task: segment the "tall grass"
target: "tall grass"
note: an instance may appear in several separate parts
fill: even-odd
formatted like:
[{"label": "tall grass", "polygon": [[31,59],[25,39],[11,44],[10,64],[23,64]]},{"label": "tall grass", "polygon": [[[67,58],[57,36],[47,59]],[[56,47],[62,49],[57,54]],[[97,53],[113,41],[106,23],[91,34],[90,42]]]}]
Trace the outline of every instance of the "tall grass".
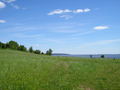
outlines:
[{"label": "tall grass", "polygon": [[120,90],[120,60],[106,59],[89,59],[81,58],[69,57],[65,57],[49,56],[39,55],[28,53],[16,51],[8,50],[0,50],[0,90]]}]

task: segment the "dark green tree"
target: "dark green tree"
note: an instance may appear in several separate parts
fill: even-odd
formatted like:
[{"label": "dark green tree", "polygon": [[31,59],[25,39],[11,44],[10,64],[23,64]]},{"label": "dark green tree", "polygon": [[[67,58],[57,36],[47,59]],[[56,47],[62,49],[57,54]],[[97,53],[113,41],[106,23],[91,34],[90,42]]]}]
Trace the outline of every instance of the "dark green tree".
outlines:
[{"label": "dark green tree", "polygon": [[1,41],[0,44],[0,48],[2,48],[3,43]]},{"label": "dark green tree", "polygon": [[9,48],[17,50],[19,46],[20,45],[16,42],[14,41],[10,41],[8,42]]},{"label": "dark green tree", "polygon": [[7,48],[5,43],[3,43],[2,48],[5,49]]},{"label": "dark green tree", "polygon": [[10,48],[9,45],[9,43],[6,43],[6,48]]},{"label": "dark green tree", "polygon": [[[0,48],[4,48],[2,49],[8,48],[21,51],[27,51],[27,49],[24,45],[20,45],[15,41],[11,41],[13,40],[10,41],[6,43],[4,43],[0,42]],[[28,51],[32,53],[32,52],[36,54],[41,54],[52,55],[52,51],[53,53],[52,49],[47,50],[46,53],[41,52],[40,50],[35,50],[35,52],[31,46]]]},{"label": "dark green tree", "polygon": [[31,46],[29,49],[30,54],[31,53],[33,52],[33,48]]},{"label": "dark green tree", "polygon": [[34,53],[37,54],[41,54],[41,51],[39,50],[35,50]]},{"label": "dark green tree", "polygon": [[23,51],[27,51],[26,47],[24,45],[20,45],[18,48],[18,50]]},{"label": "dark green tree", "polygon": [[44,52],[41,52],[42,55],[44,55]]},{"label": "dark green tree", "polygon": [[5,43],[0,42],[0,48],[4,48],[3,49],[7,48]]},{"label": "dark green tree", "polygon": [[52,49],[50,49],[46,51],[46,55],[52,55],[52,51],[53,53]]}]

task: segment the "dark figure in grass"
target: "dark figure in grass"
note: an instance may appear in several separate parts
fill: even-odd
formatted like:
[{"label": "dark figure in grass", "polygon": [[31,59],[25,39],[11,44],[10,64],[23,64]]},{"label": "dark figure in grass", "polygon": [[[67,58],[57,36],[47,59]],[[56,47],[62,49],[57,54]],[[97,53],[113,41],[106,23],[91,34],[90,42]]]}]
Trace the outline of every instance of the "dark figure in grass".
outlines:
[{"label": "dark figure in grass", "polygon": [[101,58],[105,58],[105,56],[103,55],[101,55]]},{"label": "dark figure in grass", "polygon": [[93,58],[93,55],[90,55],[90,58]]}]

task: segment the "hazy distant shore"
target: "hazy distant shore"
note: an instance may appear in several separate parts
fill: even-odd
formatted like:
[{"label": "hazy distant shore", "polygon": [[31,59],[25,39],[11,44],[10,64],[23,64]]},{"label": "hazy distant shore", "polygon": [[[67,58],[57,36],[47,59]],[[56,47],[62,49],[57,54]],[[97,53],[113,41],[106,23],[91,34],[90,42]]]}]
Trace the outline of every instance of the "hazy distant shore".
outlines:
[{"label": "hazy distant shore", "polygon": [[100,55],[104,55],[106,59],[107,58],[120,59],[120,54],[76,54],[77,55],[73,54],[75,55],[71,54],[53,54],[53,56],[60,56],[73,57],[77,57],[90,58],[90,55],[92,55],[92,58],[100,58],[102,56]]}]

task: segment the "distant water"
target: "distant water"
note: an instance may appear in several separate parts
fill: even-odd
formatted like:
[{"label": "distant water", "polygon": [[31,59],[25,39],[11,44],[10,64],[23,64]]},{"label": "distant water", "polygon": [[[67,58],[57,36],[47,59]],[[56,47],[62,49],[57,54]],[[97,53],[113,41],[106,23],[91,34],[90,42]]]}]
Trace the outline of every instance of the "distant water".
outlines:
[{"label": "distant water", "polygon": [[[94,58],[101,58],[101,55],[104,55],[105,58],[111,58],[116,59],[120,59],[120,54],[98,54],[92,55],[91,53],[93,59]],[[90,55],[73,55],[69,54],[63,55],[65,54],[61,55],[63,54],[59,55],[52,55],[55,56],[60,56],[73,57],[79,57],[86,58],[90,58]]]}]

